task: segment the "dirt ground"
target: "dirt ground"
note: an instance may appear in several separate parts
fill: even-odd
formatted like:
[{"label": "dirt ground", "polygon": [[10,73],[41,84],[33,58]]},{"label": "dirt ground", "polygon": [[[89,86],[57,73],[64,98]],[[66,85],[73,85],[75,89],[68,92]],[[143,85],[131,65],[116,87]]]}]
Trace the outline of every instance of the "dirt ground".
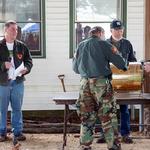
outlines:
[{"label": "dirt ground", "polygon": [[[61,134],[24,134],[27,136],[27,140],[23,142],[19,142],[21,143],[21,150],[62,150],[62,141],[63,135]],[[140,138],[140,139],[136,137],[134,139],[134,143],[132,144],[122,144],[122,150],[150,150],[150,139],[146,139]],[[66,150],[79,150],[79,138],[75,137],[75,134],[68,134],[67,137],[67,145],[65,149]],[[107,144],[97,144],[96,142],[96,138],[95,138],[92,145],[92,149],[95,150],[107,150],[106,145]],[[5,141],[7,142],[0,143],[0,150],[12,150],[12,141]]]}]

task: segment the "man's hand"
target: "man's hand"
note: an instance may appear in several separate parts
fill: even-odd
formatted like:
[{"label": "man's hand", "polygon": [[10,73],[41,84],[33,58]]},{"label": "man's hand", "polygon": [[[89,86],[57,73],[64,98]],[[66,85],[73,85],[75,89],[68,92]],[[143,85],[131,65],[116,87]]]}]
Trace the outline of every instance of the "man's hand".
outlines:
[{"label": "man's hand", "polygon": [[112,49],[112,53],[114,54],[118,53],[118,50],[113,44]]},{"label": "man's hand", "polygon": [[150,73],[150,62],[145,62],[144,65],[144,70],[149,73]]},{"label": "man's hand", "polygon": [[19,72],[23,75],[27,73],[28,70],[25,66],[24,69]]},{"label": "man's hand", "polygon": [[6,61],[5,63],[5,67],[6,69],[10,69],[11,66],[12,68],[12,66],[11,62]]}]

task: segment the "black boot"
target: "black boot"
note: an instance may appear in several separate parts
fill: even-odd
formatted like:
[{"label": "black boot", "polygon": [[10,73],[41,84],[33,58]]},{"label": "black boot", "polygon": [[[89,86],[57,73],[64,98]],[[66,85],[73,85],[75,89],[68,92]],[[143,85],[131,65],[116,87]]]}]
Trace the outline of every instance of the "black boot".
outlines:
[{"label": "black boot", "polygon": [[80,150],[92,150],[90,146],[82,146]]},{"label": "black boot", "polygon": [[106,143],[106,141],[104,137],[100,138],[98,138],[96,142],[97,143]]},{"label": "black boot", "polygon": [[108,149],[111,150],[123,150],[121,148],[121,144],[114,144],[112,148]]}]

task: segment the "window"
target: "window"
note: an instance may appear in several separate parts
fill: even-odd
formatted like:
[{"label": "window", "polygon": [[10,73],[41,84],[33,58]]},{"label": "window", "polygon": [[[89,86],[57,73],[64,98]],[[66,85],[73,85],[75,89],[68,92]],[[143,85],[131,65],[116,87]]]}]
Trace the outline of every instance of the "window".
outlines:
[{"label": "window", "polygon": [[79,42],[80,42],[88,37],[88,33],[91,28],[95,26],[102,26],[104,29],[106,38],[109,38],[110,36],[110,23],[113,19],[118,18],[123,20],[124,23],[124,17],[122,12],[125,12],[126,7],[125,4],[125,0],[70,0],[70,56],[71,58],[73,56],[73,52]]},{"label": "window", "polygon": [[4,23],[8,20],[13,20],[17,21],[18,25],[18,34],[17,38],[22,41],[26,43],[26,44],[29,48],[33,57],[44,57],[45,52],[44,54],[43,34],[44,33],[43,24],[44,24],[43,19],[44,14],[43,13],[44,8],[43,10],[44,5],[42,0],[1,0],[0,3],[0,36],[2,39],[3,35],[3,27]]}]

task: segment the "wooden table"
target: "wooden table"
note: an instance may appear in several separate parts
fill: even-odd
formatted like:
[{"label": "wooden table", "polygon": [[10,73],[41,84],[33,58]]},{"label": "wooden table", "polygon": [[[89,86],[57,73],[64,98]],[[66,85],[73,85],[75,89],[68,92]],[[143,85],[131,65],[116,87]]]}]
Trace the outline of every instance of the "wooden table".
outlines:
[{"label": "wooden table", "polygon": [[[77,92],[63,92],[53,97],[54,102],[55,100],[56,105],[63,105],[65,106],[64,113],[64,123],[63,140],[63,150],[66,145],[66,141],[67,141],[66,137],[67,131],[67,122],[69,115],[70,117],[69,110],[69,105],[71,105],[75,104],[76,101],[79,95],[79,93]],[[132,105],[139,104],[143,106],[145,104],[150,104],[150,93],[138,93],[131,92],[129,93],[115,93],[115,95],[117,102],[119,105],[124,104],[130,104]],[[144,110],[142,106],[142,115]]]}]

